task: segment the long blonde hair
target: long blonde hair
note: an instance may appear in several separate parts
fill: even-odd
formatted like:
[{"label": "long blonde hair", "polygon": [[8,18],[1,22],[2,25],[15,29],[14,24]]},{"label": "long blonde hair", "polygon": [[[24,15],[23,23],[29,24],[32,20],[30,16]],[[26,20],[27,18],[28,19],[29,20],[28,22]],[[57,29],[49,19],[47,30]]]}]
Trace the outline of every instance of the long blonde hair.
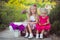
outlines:
[{"label": "long blonde hair", "polygon": [[36,12],[35,10],[35,19],[37,16],[37,6],[34,5],[30,7],[29,10],[26,11],[28,11],[27,16],[29,21],[29,17],[32,15],[31,8],[35,8]]},{"label": "long blonde hair", "polygon": [[36,11],[35,12],[35,16],[37,13],[37,6],[34,5],[30,7],[29,10],[29,16],[33,15],[32,14],[31,10],[33,7]]}]

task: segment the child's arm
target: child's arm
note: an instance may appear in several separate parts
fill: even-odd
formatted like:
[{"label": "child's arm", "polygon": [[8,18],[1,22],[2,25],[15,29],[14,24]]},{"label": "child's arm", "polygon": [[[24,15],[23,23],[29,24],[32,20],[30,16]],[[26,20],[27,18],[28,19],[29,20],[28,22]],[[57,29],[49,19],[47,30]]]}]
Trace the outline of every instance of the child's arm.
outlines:
[{"label": "child's arm", "polygon": [[35,20],[36,18],[36,22],[33,23],[38,23],[38,15],[36,15]]},{"label": "child's arm", "polygon": [[[43,25],[39,22],[38,21],[39,25]],[[39,20],[40,22],[40,19]]]},{"label": "child's arm", "polygon": [[46,25],[50,23],[49,20],[49,18],[48,18],[46,23],[42,25]]},{"label": "child's arm", "polygon": [[32,23],[38,23],[38,19],[37,17],[35,22]]},{"label": "child's arm", "polygon": [[38,16],[39,20],[38,21],[39,25],[43,25],[40,23],[40,18]]},{"label": "child's arm", "polygon": [[51,23],[50,22],[48,17],[46,25],[47,24]]}]

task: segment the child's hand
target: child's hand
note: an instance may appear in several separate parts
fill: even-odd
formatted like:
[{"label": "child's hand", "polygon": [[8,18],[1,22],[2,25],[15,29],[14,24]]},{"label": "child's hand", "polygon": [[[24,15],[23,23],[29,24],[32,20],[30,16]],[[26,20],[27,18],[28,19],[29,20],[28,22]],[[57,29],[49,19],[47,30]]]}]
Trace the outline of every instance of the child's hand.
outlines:
[{"label": "child's hand", "polygon": [[43,25],[41,24],[39,23],[39,25]]},{"label": "child's hand", "polygon": [[29,24],[34,24],[34,22],[29,22]]},{"label": "child's hand", "polygon": [[46,25],[46,23],[42,24],[45,25]]},{"label": "child's hand", "polygon": [[31,22],[31,24],[34,24],[34,22]]}]

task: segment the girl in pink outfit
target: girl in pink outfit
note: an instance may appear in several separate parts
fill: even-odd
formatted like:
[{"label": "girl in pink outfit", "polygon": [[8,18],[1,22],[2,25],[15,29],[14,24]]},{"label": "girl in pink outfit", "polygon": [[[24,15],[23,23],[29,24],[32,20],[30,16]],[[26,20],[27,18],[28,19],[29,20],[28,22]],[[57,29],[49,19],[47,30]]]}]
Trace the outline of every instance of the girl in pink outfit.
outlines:
[{"label": "girl in pink outfit", "polygon": [[40,33],[40,38],[43,38],[44,31],[49,31],[51,26],[49,20],[49,16],[46,14],[48,14],[46,9],[43,8],[41,11],[41,15],[39,17],[39,21],[36,25],[36,31],[37,29],[36,34],[36,38],[39,38],[39,31]]}]

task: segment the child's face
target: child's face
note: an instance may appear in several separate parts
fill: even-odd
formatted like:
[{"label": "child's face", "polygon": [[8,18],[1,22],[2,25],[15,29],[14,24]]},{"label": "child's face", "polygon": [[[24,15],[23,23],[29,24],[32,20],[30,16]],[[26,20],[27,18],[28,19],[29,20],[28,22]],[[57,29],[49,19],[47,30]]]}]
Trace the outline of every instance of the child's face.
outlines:
[{"label": "child's face", "polygon": [[43,17],[47,15],[47,13],[46,12],[42,12],[41,16],[43,16]]},{"label": "child's face", "polygon": [[33,15],[36,11],[36,8],[34,7],[35,8],[31,8],[31,11]]}]

